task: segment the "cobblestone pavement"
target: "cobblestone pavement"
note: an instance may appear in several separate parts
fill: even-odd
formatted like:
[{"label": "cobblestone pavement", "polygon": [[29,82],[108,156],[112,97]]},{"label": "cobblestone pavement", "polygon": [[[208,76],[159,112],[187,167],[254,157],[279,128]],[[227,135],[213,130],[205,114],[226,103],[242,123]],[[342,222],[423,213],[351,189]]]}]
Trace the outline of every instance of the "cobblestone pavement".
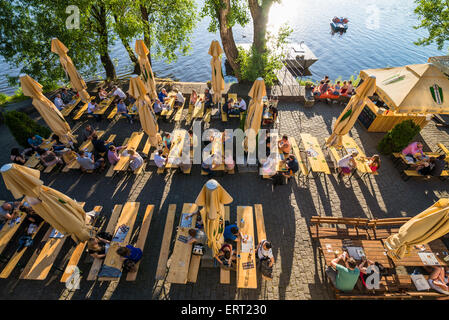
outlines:
[{"label": "cobblestone pavement", "polygon": [[[191,175],[158,175],[154,167],[148,166],[144,175],[126,177],[122,174],[109,179],[102,174],[82,174],[78,171],[63,173],[42,174],[43,182],[80,201],[85,201],[87,211],[97,205],[102,205],[105,216],[109,216],[115,204],[123,204],[127,201],[139,201],[141,205],[135,226],[139,226],[147,204],[155,204],[155,209],[137,281],[131,283],[122,278],[119,284],[115,283],[82,281],[80,289],[73,293],[66,292],[64,284],[59,282],[61,272],[56,267],[62,268],[69,257],[68,252],[73,245],[70,240],[66,242],[48,278],[44,281],[18,280],[20,268],[16,269],[9,279],[0,280],[0,299],[240,299],[333,299],[332,295],[323,283],[321,262],[318,258],[316,247],[310,239],[307,221],[314,215],[331,216],[380,218],[416,215],[441,197],[448,196],[448,182],[413,180],[404,183],[388,157],[382,157],[382,166],[379,176],[365,179],[352,179],[352,186],[339,185],[334,176],[311,179],[307,186],[298,181],[276,188],[273,192],[270,182],[262,180],[256,173],[244,173],[216,178],[234,198],[231,208],[231,221],[235,221],[237,205],[262,204],[268,238],[273,242],[276,262],[273,281],[267,282],[259,281],[257,290],[241,290],[236,288],[235,272],[231,276],[231,285],[219,285],[219,270],[200,268],[197,284],[173,285],[154,281],[168,204],[177,204],[176,226],[183,203],[193,202],[207,178],[200,175],[200,166],[194,166]],[[294,136],[299,144],[301,132],[307,132],[317,137],[322,144],[329,135],[333,124],[342,110],[342,106],[319,104],[307,109],[297,104],[279,104],[280,133]],[[85,120],[98,128],[117,135],[116,142],[120,143],[133,132],[141,128],[138,120],[132,125],[123,120],[116,122]],[[357,124],[350,133],[368,156],[377,152],[376,145],[384,134],[369,133]],[[436,143],[441,142],[449,145],[448,129],[438,128],[431,122],[417,139],[424,140],[427,150],[436,150]],[[4,152],[0,157],[2,163],[8,162],[9,149],[15,144],[5,125],[0,127],[1,138],[0,142]],[[0,198],[8,201],[12,197],[1,182],[0,187]],[[79,266],[86,276],[90,267],[89,259],[83,259]],[[174,124],[161,122],[160,129],[172,131]],[[213,120],[210,126],[220,129],[224,128],[220,120]],[[238,127],[238,121],[232,118],[225,128]],[[23,267],[30,256],[29,251],[21,261]],[[73,129],[82,123],[71,123]]]}]

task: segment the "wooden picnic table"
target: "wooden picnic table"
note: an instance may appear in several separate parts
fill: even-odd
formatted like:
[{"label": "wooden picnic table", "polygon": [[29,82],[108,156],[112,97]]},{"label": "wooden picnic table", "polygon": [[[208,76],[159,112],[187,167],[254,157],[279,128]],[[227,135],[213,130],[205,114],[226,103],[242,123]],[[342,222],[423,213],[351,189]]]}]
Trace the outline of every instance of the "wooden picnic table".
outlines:
[{"label": "wooden picnic table", "polygon": [[[140,143],[144,134],[143,130],[142,132],[133,132],[127,143],[127,149],[132,149],[136,150]],[[129,163],[129,156],[124,156],[122,152],[120,159],[114,167],[114,171],[124,171],[128,169]]]},{"label": "wooden picnic table", "polygon": [[215,155],[214,156],[214,159],[213,164],[217,166],[211,170],[216,171],[221,171],[225,170],[224,159],[224,148],[222,139],[223,133],[221,132],[214,132],[213,135],[213,139],[211,143],[212,144],[211,149],[211,154]]},{"label": "wooden picnic table", "polygon": [[[247,236],[250,241],[247,245],[243,244],[245,247],[249,246],[249,251],[242,252],[242,241],[237,241],[237,288],[250,288],[257,289],[256,261],[255,260],[256,253],[255,248],[256,244],[256,240],[254,236],[254,229],[253,208],[250,206],[239,206],[237,209],[237,214],[238,226],[243,236]],[[245,221],[243,226],[241,222],[242,218]]]},{"label": "wooden picnic table", "polygon": [[363,151],[362,151],[354,140],[354,139],[348,136],[349,135],[344,135],[342,140],[343,146],[347,154],[352,153],[355,149],[358,153],[358,156],[354,159],[356,163],[356,167],[358,171],[364,175],[373,173],[368,164],[366,160],[365,161],[366,156]]},{"label": "wooden picnic table", "polygon": [[[93,140],[89,139],[85,141],[84,141],[79,148],[79,150],[83,150],[88,152],[92,152],[94,149],[94,145],[93,147],[92,141]],[[104,135],[105,131],[96,131],[96,134],[99,140],[103,135]]]},{"label": "wooden picnic table", "polygon": [[181,160],[182,153],[184,146],[187,141],[190,141],[190,138],[185,130],[176,130],[173,135],[173,137],[170,150],[167,158],[167,162],[165,168],[178,168]]},{"label": "wooden picnic table", "polygon": [[113,96],[109,98],[107,98],[105,99],[100,102],[96,108],[94,114],[99,115],[103,115],[109,107],[114,100],[115,97]]},{"label": "wooden picnic table", "polygon": [[66,105],[66,107],[61,110],[61,114],[65,117],[69,115],[78,104],[81,100],[81,97],[77,97],[77,98],[72,100],[71,102]]},{"label": "wooden picnic table", "polygon": [[[312,171],[321,174],[330,174],[330,170],[328,166],[327,162],[316,137],[311,136],[310,134],[302,133],[301,138],[306,152],[309,165]],[[309,154],[309,151],[317,154],[314,156]]]},{"label": "wooden picnic table", "polygon": [[[8,244],[16,232],[24,221],[26,217],[26,214],[20,211],[19,210],[18,216],[13,219],[14,223],[10,223],[13,221],[9,221],[5,223],[0,231],[0,254],[1,254]],[[18,219],[19,221],[16,220]]]},{"label": "wooden picnic table", "polygon": [[189,226],[183,227],[183,222],[187,221],[189,220],[184,219],[186,215],[197,211],[198,209],[197,205],[192,203],[184,203],[180,217],[178,229],[175,240],[175,243],[172,254],[170,258],[170,264],[167,278],[167,282],[171,283],[186,284],[187,280],[192,250],[192,244],[186,243],[179,239],[189,239],[188,229],[195,227],[197,217],[195,213],[191,218]]},{"label": "wooden picnic table", "polygon": [[423,262],[418,253],[426,253],[433,254],[440,266],[449,266],[449,257],[447,262],[443,259],[449,256],[449,251],[444,244],[441,239],[436,239],[438,240],[433,241],[428,244],[423,245],[426,250],[422,250],[415,246],[413,247],[409,256],[404,257],[400,260],[392,259],[395,266],[415,266],[413,267],[422,266],[428,266]]},{"label": "wooden picnic table", "polygon": [[386,268],[393,268],[391,261],[386,254],[386,250],[381,240],[353,240],[331,239],[324,239],[320,239],[320,243],[321,249],[325,259],[327,267],[331,265],[331,261],[336,258],[335,253],[337,249],[340,255],[343,251],[343,243],[345,242],[346,246],[362,247],[365,254],[368,260],[382,264]]}]

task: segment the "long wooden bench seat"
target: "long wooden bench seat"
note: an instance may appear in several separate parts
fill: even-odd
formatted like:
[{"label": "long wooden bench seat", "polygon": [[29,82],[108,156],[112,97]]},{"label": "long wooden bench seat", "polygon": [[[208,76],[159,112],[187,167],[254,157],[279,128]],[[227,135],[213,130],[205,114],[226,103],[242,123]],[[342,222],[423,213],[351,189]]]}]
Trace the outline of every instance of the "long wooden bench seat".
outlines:
[{"label": "long wooden bench seat", "polygon": [[[140,248],[143,252],[145,245],[146,241],[152,218],[154,210],[154,205],[148,205],[145,212],[142,222],[137,241],[135,245],[135,247]],[[134,281],[136,280],[137,274],[140,264],[141,261],[139,261],[135,264],[135,268],[132,272],[128,272],[126,279],[126,281]]]},{"label": "long wooden bench seat", "polygon": [[174,119],[175,122],[180,122],[182,120],[182,116],[184,108],[186,101],[184,101],[183,105],[179,107],[175,114]]},{"label": "long wooden bench seat", "polygon": [[[350,237],[351,238],[367,239],[369,236],[367,230],[369,219],[363,218],[349,218],[327,217],[315,216],[311,218],[309,227],[312,239],[321,238],[337,238],[342,239]],[[335,227],[325,227],[319,226],[323,224],[335,225]],[[339,228],[340,224],[347,228]]]},{"label": "long wooden bench seat", "polygon": [[[60,281],[65,283],[70,277],[73,273],[75,268],[78,264],[86,247],[87,243],[87,241],[80,243],[74,249],[68,262]],[[94,211],[98,214],[102,211],[103,207],[101,206],[95,206],[93,210]],[[91,224],[94,225],[94,222]]]},{"label": "long wooden bench seat", "polygon": [[306,177],[308,176],[309,172],[308,170],[306,161],[304,161],[301,155],[300,150],[294,137],[289,137],[289,141],[291,145],[293,153],[298,162],[299,166],[299,175]]},{"label": "long wooden bench seat", "polygon": [[[422,178],[427,177],[420,174],[415,170],[404,170],[401,174],[401,176],[404,181],[408,181],[411,177],[420,177]],[[440,176],[438,178],[442,180],[448,179],[446,178],[449,177],[449,170],[444,170]],[[433,177],[432,175],[431,177]]]},{"label": "long wooden bench seat", "polygon": [[[256,204],[254,205],[255,215],[256,225],[257,237],[256,250],[258,245],[259,244],[264,240],[268,240],[267,237],[265,228],[263,212],[263,208],[261,204]],[[271,279],[266,277],[262,274],[261,273],[262,279],[269,281],[273,280]],[[257,255],[257,251],[255,254]]]},{"label": "long wooden bench seat", "polygon": [[167,267],[167,263],[169,252],[174,220],[176,209],[176,204],[170,204],[168,210],[164,231],[158,263],[155,278],[157,280],[162,280],[164,279]]},{"label": "long wooden bench seat", "polygon": [[[121,205],[115,205],[111,215],[108,222],[105,232],[111,233],[112,234],[113,233],[118,221],[119,216],[123,208],[123,205],[119,204]],[[90,270],[86,279],[90,281],[91,281],[95,280],[102,265],[103,261],[104,260],[100,259],[95,258],[91,266]]]},{"label": "long wooden bench seat", "polygon": [[88,103],[84,103],[84,105],[79,109],[75,115],[74,114],[73,120],[79,120],[83,114],[87,111],[88,105]]},{"label": "long wooden bench seat", "polygon": [[411,217],[403,217],[401,218],[395,218],[377,219],[373,219],[369,221],[368,225],[368,229],[367,231],[371,239],[385,239],[389,237],[389,236],[398,232],[400,226],[407,222]]},{"label": "long wooden bench seat", "polygon": [[446,146],[441,143],[437,143],[438,148],[438,152],[439,151],[443,152],[446,156],[449,156],[449,150]]},{"label": "long wooden bench seat", "polygon": [[330,147],[328,148],[331,156],[331,160],[333,161],[334,167],[335,172],[337,173],[338,166],[338,162],[339,162],[341,158],[339,154],[337,149],[334,147]]}]

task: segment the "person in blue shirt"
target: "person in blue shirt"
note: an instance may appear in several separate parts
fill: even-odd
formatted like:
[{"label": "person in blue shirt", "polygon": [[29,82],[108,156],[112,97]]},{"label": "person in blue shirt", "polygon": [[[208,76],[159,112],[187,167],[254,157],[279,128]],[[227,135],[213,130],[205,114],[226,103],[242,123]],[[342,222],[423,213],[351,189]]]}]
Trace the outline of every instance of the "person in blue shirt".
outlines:
[{"label": "person in blue shirt", "polygon": [[42,150],[40,147],[40,146],[43,142],[43,138],[37,134],[32,137],[28,138],[27,141],[33,151],[37,151]]},{"label": "person in blue shirt", "polygon": [[143,254],[141,249],[139,248],[137,248],[131,245],[126,245],[126,247],[121,247],[117,249],[117,254],[123,258],[130,260],[136,263],[137,262],[141,259]]},{"label": "person in blue shirt", "polygon": [[132,125],[133,121],[133,116],[128,113],[128,110],[125,104],[123,99],[120,99],[117,105],[117,114],[120,114],[128,118],[129,121]]},{"label": "person in blue shirt", "polygon": [[240,231],[236,224],[232,224],[225,227],[224,233],[223,235],[225,242],[232,244],[233,247],[236,247],[236,242],[242,239],[244,243],[243,236]]},{"label": "person in blue shirt", "polygon": [[161,103],[164,103],[164,99],[168,97],[166,90],[163,87],[162,89],[158,95],[158,98]]}]

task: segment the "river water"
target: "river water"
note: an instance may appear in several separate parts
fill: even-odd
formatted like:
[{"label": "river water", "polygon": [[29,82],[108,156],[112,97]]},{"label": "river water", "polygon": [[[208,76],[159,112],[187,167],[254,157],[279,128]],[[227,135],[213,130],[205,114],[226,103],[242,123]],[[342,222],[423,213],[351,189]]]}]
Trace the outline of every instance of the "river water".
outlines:
[{"label": "river water", "polygon": [[[280,4],[273,5],[269,20],[269,31],[274,33],[286,22],[294,29],[289,41],[297,43],[305,41],[319,59],[311,68],[313,81],[319,79],[328,74],[332,80],[340,76],[346,79],[366,68],[378,68],[427,62],[428,57],[447,54],[438,50],[435,45],[424,47],[415,46],[414,42],[426,34],[426,30],[416,30],[412,27],[418,24],[417,18],[414,14],[415,0],[330,0],[322,1],[300,0],[283,0]],[[210,20],[206,18],[199,22],[192,36],[191,52],[186,56],[180,56],[176,62],[169,64],[162,60],[153,60],[153,69],[157,77],[168,77],[181,81],[207,81],[210,77],[210,57],[207,51],[212,40],[220,40],[218,34],[213,34],[206,31]],[[111,56],[116,62],[117,74],[121,76],[128,75],[132,72],[131,62],[124,48],[118,40],[111,49]],[[8,86],[5,75],[18,75],[21,70],[10,66],[0,58],[0,93],[12,94],[16,88]],[[350,19],[348,32],[342,35],[331,35],[330,20],[335,16],[344,16]],[[244,28],[238,26],[234,28],[234,35],[237,43],[252,42],[252,23]],[[235,81],[234,77],[226,76],[225,81],[230,82]],[[197,0],[198,6],[202,4],[204,0]]]}]

